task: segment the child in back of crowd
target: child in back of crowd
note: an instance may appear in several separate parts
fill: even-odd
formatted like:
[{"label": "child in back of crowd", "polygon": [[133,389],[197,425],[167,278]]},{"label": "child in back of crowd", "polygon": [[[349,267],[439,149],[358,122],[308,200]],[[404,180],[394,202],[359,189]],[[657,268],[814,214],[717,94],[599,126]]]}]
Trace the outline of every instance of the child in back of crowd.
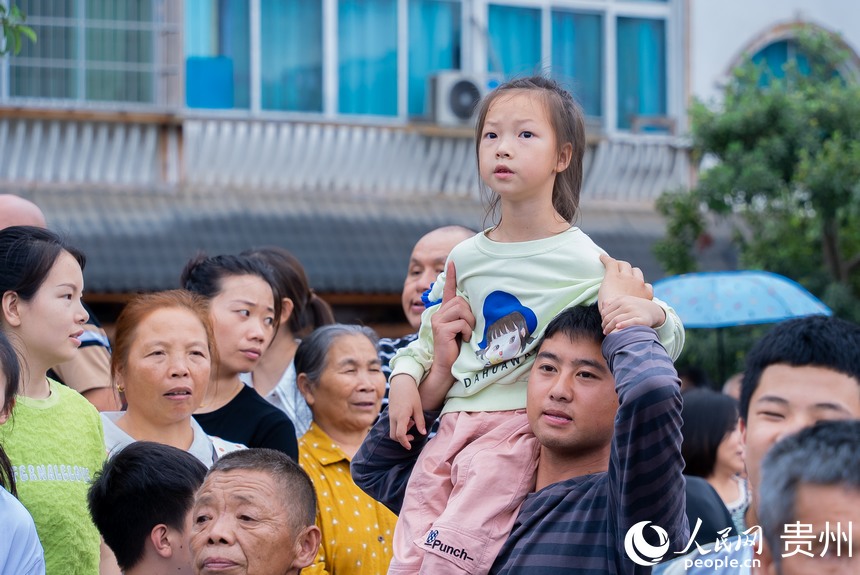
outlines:
[{"label": "child in back of crowd", "polygon": [[[446,396],[438,434],[423,450],[410,479],[394,536],[394,558],[389,573],[487,573],[511,527],[520,503],[534,487],[537,445],[525,415],[526,386],[536,345],[549,321],[567,307],[594,303],[605,271],[600,256],[606,253],[573,224],[578,215],[585,137],[583,114],[570,94],[549,78],[533,77],[507,82],[485,98],[478,114],[476,149],[481,180],[492,192],[491,210],[501,207],[498,224],[459,244],[451,253],[446,268],[426,295],[428,307],[423,316],[418,339],[393,357],[389,413],[392,437],[408,448],[413,423],[421,434],[426,433],[418,385],[455,381]],[[675,312],[660,302],[638,298],[619,298],[605,320],[607,331],[634,324],[654,326],[664,346],[675,359],[683,346],[684,330]],[[431,319],[439,308],[446,281],[453,281],[475,317],[474,334],[463,338],[457,358],[435,363]]]}]

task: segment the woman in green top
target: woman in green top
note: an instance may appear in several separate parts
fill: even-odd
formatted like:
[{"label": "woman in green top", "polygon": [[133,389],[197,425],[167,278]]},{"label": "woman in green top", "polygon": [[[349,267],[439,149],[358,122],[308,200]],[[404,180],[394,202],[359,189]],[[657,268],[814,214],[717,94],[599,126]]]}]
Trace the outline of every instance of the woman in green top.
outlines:
[{"label": "woman in green top", "polygon": [[0,428],[0,441],[11,462],[20,500],[32,515],[45,552],[47,575],[96,575],[100,570],[100,537],[88,514],[86,494],[91,477],[102,465],[105,453],[101,423],[96,409],[78,393],[47,378],[46,373],[52,366],[70,360],[76,353],[88,314],[82,306],[84,256],[50,231],[30,226],[13,226],[0,231],[0,329],[10,340],[23,367],[19,395],[10,418]]}]

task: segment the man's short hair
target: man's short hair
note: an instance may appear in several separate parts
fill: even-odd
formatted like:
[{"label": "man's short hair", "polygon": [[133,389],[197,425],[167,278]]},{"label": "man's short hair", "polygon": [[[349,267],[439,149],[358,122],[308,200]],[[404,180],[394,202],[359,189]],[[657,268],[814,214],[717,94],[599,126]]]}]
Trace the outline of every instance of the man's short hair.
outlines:
[{"label": "man's short hair", "polygon": [[565,309],[549,322],[536,349],[540,349],[546,339],[550,338],[559,333],[566,335],[572,340],[587,339],[601,345],[605,337],[602,326],[602,319],[596,303],[586,306],[578,305]]},{"label": "man's short hair", "polygon": [[291,514],[296,524],[291,526],[297,530],[315,524],[317,507],[315,490],[312,482],[304,470],[288,456],[282,452],[266,448],[253,448],[231,452],[224,455],[209,469],[209,474],[239,470],[257,471],[267,473],[281,485],[284,503],[297,511]]},{"label": "man's short hair", "polygon": [[761,486],[759,490],[758,517],[765,538],[778,565],[782,557],[775,551],[780,550],[784,526],[798,522],[795,510],[798,490],[801,485],[837,486],[860,491],[860,420],[823,421],[814,426],[805,428],[779,442],[772,447],[763,460]]},{"label": "man's short hair", "polygon": [[125,571],[131,569],[143,558],[146,541],[155,525],[164,524],[180,532],[185,532],[187,515],[193,504],[195,492],[202,483],[206,473],[206,466],[188,452],[160,443],[141,441],[132,443],[107,460],[89,488],[88,497],[89,508],[93,521],[107,544],[115,554],[119,567]]},{"label": "man's short hair", "polygon": [[713,474],[716,464],[719,447],[729,434],[734,431],[738,423],[738,414],[737,401],[726,395],[707,389],[692,389],[684,394],[682,410],[683,425],[680,432],[683,438],[682,453],[685,463],[684,474],[706,478]]},{"label": "man's short hair", "polygon": [[740,416],[746,421],[751,399],[766,368],[775,364],[783,364],[796,367],[817,367],[829,369],[854,378],[860,387],[860,326],[835,317],[821,316],[810,316],[779,323],[761,338],[747,355],[740,396]]}]

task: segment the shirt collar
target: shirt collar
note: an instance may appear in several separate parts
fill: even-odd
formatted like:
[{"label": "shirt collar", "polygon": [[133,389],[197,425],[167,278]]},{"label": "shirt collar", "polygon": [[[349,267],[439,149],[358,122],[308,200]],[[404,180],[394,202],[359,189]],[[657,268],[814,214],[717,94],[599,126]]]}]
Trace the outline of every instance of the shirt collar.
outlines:
[{"label": "shirt collar", "polygon": [[308,430],[301,439],[307,449],[313,452],[315,457],[321,464],[325,466],[344,461],[349,463],[349,459],[343,450],[323,431],[317,426],[315,422],[312,422]]}]

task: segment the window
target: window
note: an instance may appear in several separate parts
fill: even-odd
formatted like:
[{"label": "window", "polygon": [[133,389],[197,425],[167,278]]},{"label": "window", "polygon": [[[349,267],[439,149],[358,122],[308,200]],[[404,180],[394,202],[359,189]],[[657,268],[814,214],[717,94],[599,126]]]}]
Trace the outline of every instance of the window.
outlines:
[{"label": "window", "polygon": [[186,103],[191,108],[250,108],[250,68],[249,9],[247,0],[186,0],[185,9]]},{"label": "window", "polygon": [[164,24],[157,19],[156,1],[118,2],[103,0],[68,0],[64,2],[41,0],[21,4],[28,14],[27,24],[33,27],[38,37],[37,43],[24,42],[21,54],[9,60],[9,92],[11,97],[45,98],[159,104],[159,80],[164,68],[155,58]]},{"label": "window", "polygon": [[541,10],[537,9],[495,5],[488,5],[488,33],[489,37],[488,56],[488,71],[493,72],[500,72],[509,77],[532,75],[541,72]]},{"label": "window", "polygon": [[339,85],[338,112],[346,114],[398,115],[397,102],[397,0],[340,0],[338,7],[338,39]]},{"label": "window", "polygon": [[425,109],[429,78],[439,71],[461,69],[461,6],[459,1],[441,0],[411,0],[409,4],[409,46],[408,111],[410,116],[421,116],[429,114],[430,110]]},{"label": "window", "polygon": [[322,3],[303,0],[262,0],[261,5],[261,108],[268,110],[280,110],[321,112],[323,108],[323,40]]},{"label": "window", "polygon": [[795,41],[790,39],[773,42],[755,54],[752,58],[753,63],[764,67],[764,72],[759,81],[760,86],[766,86],[771,79],[779,79],[784,78],[785,74],[784,66],[790,61],[796,61],[798,71],[806,76],[810,71],[809,62],[805,54],[800,51]]},{"label": "window", "polygon": [[619,129],[632,129],[640,116],[665,116],[667,112],[666,77],[665,22],[659,19],[644,19],[620,17],[617,21],[617,108]]},{"label": "window", "polygon": [[601,15],[555,10],[552,13],[552,71],[554,78],[568,88],[581,105],[586,115],[593,117],[602,117],[603,83],[603,19]]}]

